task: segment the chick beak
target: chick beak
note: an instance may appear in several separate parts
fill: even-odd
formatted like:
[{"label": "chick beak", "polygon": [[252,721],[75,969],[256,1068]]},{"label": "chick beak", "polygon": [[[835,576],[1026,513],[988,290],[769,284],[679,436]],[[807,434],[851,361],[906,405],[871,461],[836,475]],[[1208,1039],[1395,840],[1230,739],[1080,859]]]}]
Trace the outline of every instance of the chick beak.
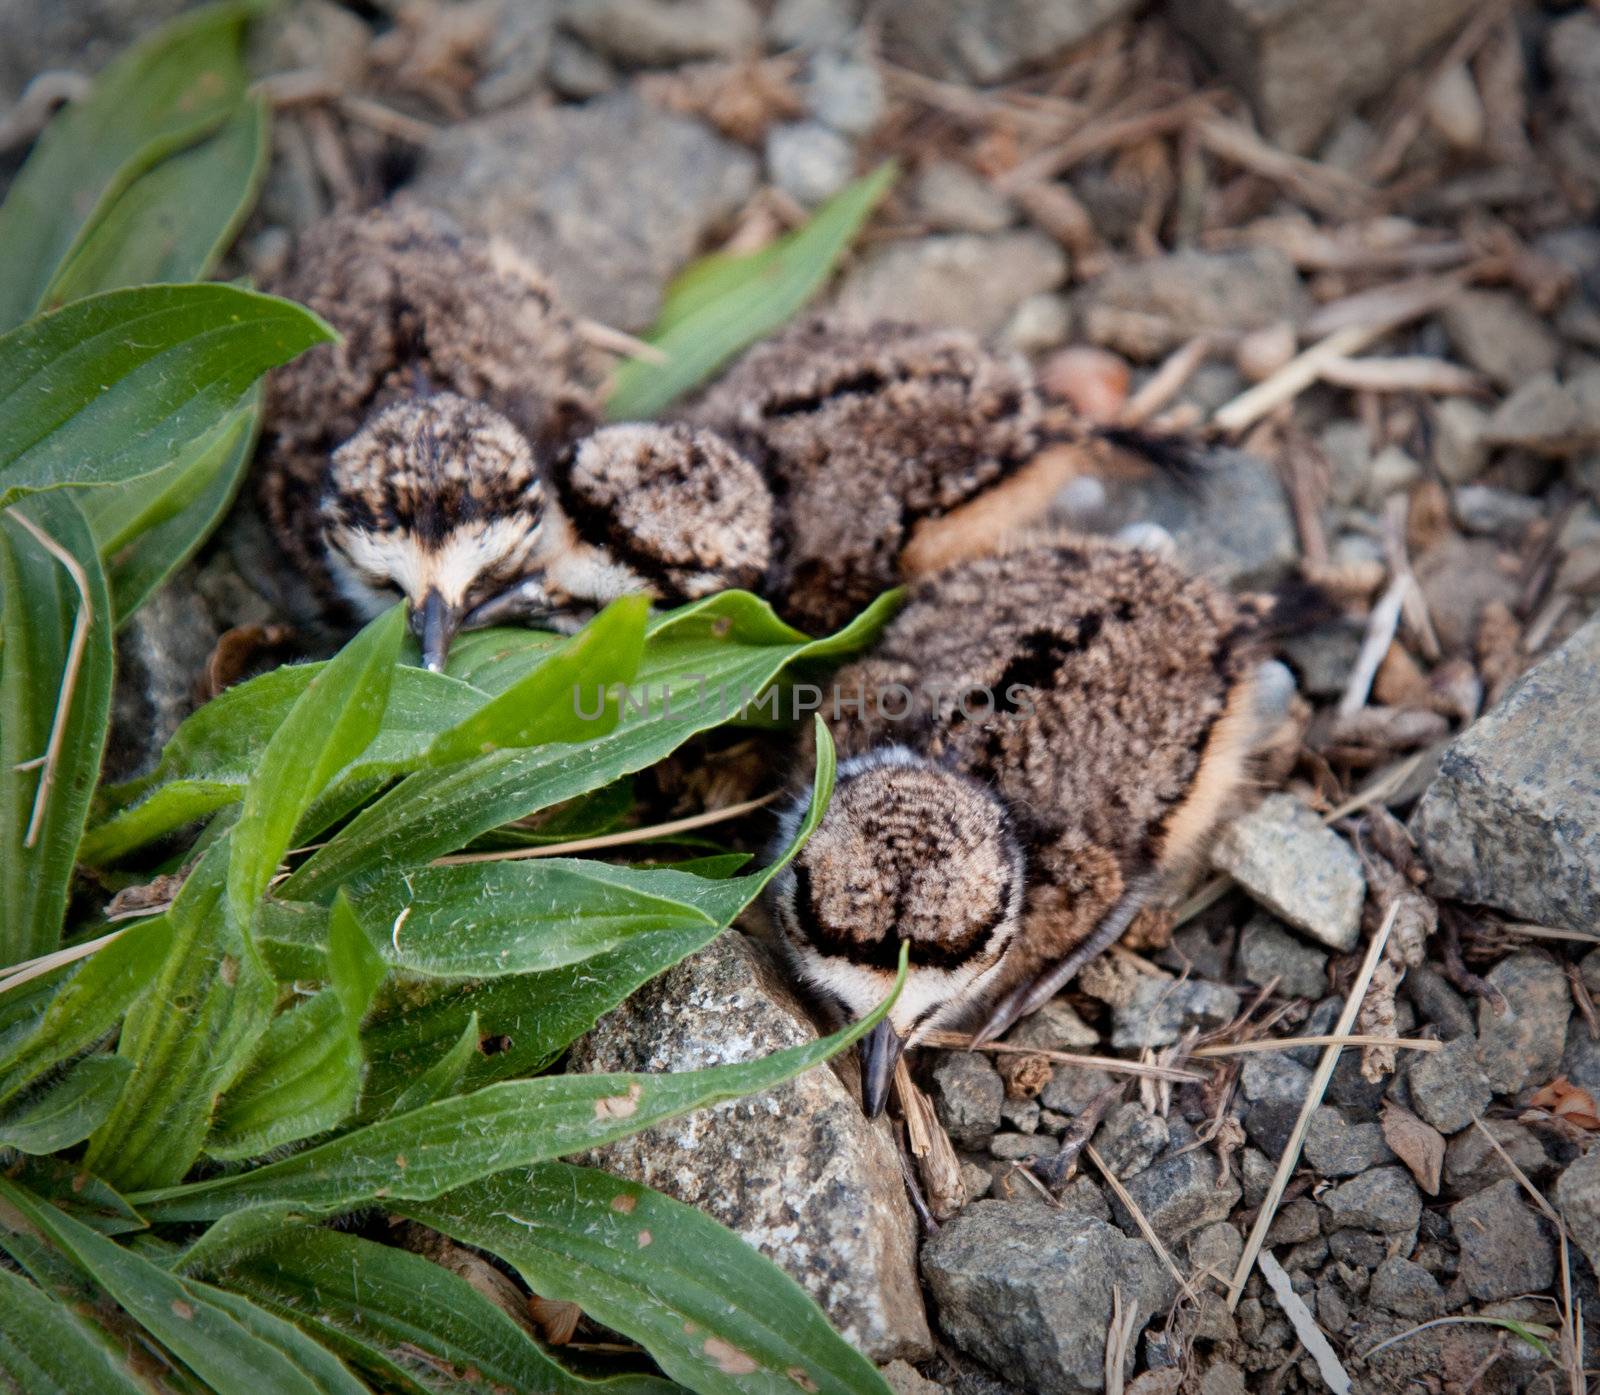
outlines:
[{"label": "chick beak", "polygon": [[875,1118],[883,1112],[895,1073],[896,1066],[906,1044],[887,1019],[879,1022],[859,1043],[862,1073],[863,1110],[868,1118]]},{"label": "chick beak", "polygon": [[459,626],[461,617],[459,609],[449,604],[437,589],[430,589],[412,613],[412,627],[420,641],[424,666],[431,672],[442,672],[450,645]]}]

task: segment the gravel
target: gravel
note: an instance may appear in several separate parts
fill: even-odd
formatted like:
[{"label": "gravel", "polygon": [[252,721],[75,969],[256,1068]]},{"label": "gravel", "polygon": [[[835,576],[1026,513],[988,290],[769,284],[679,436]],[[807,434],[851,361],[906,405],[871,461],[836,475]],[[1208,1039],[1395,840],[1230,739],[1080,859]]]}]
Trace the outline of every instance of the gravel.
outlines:
[{"label": "gravel", "polygon": [[1442,1307],[1444,1294],[1437,1280],[1427,1269],[1409,1259],[1399,1256],[1393,1256],[1384,1260],[1374,1272],[1368,1292],[1369,1301],[1377,1307],[1402,1316],[1423,1321],[1435,1316]]},{"label": "gravel", "polygon": [[696,59],[733,58],[755,49],[760,35],[760,20],[749,0],[564,0],[559,16],[564,27],[607,56],[628,66],[666,66]]},{"label": "gravel", "polygon": [[1327,988],[1327,956],[1296,938],[1269,915],[1256,915],[1246,924],[1241,934],[1239,949],[1239,968],[1248,982],[1263,987],[1276,980],[1276,995],[1284,997],[1320,998]]},{"label": "gravel", "polygon": [[886,45],[891,57],[934,76],[993,84],[1047,63],[1103,26],[1139,7],[1140,0],[990,0],[978,6],[961,0],[884,0],[875,11],[884,24]]},{"label": "gravel", "polygon": [[1550,1288],[1555,1280],[1556,1246],[1539,1217],[1527,1206],[1525,1194],[1517,1181],[1509,1177],[1450,1207],[1450,1219],[1460,1250],[1459,1278],[1472,1298],[1481,1302],[1492,1302]]},{"label": "gravel", "polygon": [[1115,1106],[1100,1124],[1091,1141],[1108,1168],[1121,1180],[1149,1167],[1169,1144],[1169,1130],[1166,1120],[1146,1110],[1139,1102],[1130,1100]]},{"label": "gravel", "polygon": [[1562,1057],[1573,1002],[1565,973],[1547,954],[1527,951],[1503,958],[1487,975],[1487,982],[1504,996],[1507,1010],[1498,1015],[1488,1000],[1480,1000],[1478,1014],[1478,1056],[1491,1087],[1498,1093],[1513,1094],[1529,1086],[1542,1086],[1554,1076]]},{"label": "gravel", "polygon": [[977,1052],[951,1052],[942,1055],[931,1071],[932,1097],[938,1118],[958,1148],[978,1148],[999,1129],[1005,1092],[1001,1077],[987,1058]]},{"label": "gravel", "polygon": [[[1170,1245],[1202,1227],[1227,1219],[1240,1199],[1241,1187],[1230,1174],[1222,1176],[1216,1156],[1208,1149],[1192,1149],[1161,1160],[1124,1181],[1128,1193],[1162,1241]],[[1113,1201],[1113,1214],[1126,1231],[1137,1235],[1137,1226],[1119,1199]]]},{"label": "gravel", "polygon": [[1002,232],[1015,221],[1015,209],[1005,197],[996,192],[991,184],[964,165],[949,159],[936,159],[927,164],[915,180],[912,195],[919,214],[939,231],[989,233]]},{"label": "gravel", "polygon": [[1142,975],[1129,1002],[1114,1007],[1112,1045],[1117,1049],[1165,1046],[1176,1042],[1185,1030],[1195,1025],[1204,1028],[1221,1026],[1236,1016],[1241,1002],[1238,993],[1227,986],[1193,979],[1179,981]]},{"label": "gravel", "polygon": [[1530,311],[1521,298],[1507,292],[1473,290],[1460,293],[1442,312],[1441,319],[1457,355],[1504,388],[1513,388],[1555,369],[1560,359],[1560,342],[1543,321]]},{"label": "gravel", "polygon": [[809,207],[825,201],[848,183],[854,171],[854,150],[847,139],[818,119],[775,125],[768,131],[765,152],[766,164],[771,182],[802,205]]},{"label": "gravel", "polygon": [[1477,1056],[1477,1040],[1472,1034],[1463,1034],[1450,1041],[1440,1051],[1409,1053],[1406,1068],[1413,1112],[1444,1134],[1453,1134],[1467,1127],[1491,1102],[1493,1090]]},{"label": "gravel", "polygon": [[1105,1336],[1111,1321],[1114,1286],[1132,1314],[1136,1332],[1173,1297],[1173,1285],[1143,1238],[1131,1238],[1101,1220],[1059,1212],[1040,1201],[981,1201],[967,1208],[926,1244],[922,1262],[943,1333],[954,1345],[1039,1395],[1085,1395],[1103,1389]]},{"label": "gravel", "polygon": [[1373,1169],[1326,1192],[1320,1200],[1327,1214],[1327,1230],[1351,1229],[1386,1235],[1403,1235],[1415,1230],[1422,1213],[1422,1196],[1409,1172],[1397,1165]]},{"label": "gravel", "polygon": [[1232,876],[1251,897],[1281,919],[1331,949],[1344,952],[1356,946],[1365,882],[1357,856],[1348,844],[1324,824],[1318,815],[1290,794],[1269,795],[1257,808],[1226,826],[1211,852],[1212,865]]},{"label": "gravel", "polygon": [[1315,1110],[1310,1120],[1304,1146],[1304,1159],[1318,1176],[1332,1178],[1354,1177],[1377,1165],[1394,1161],[1394,1155],[1385,1142],[1377,1120],[1350,1118],[1350,1113],[1325,1104]]}]

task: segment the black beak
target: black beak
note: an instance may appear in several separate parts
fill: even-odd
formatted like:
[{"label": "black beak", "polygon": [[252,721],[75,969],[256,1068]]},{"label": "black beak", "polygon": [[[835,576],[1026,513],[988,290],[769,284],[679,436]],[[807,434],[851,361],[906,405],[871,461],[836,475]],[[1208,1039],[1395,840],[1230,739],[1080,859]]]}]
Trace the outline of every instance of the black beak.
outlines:
[{"label": "black beak", "polygon": [[905,1043],[886,1019],[879,1022],[859,1043],[862,1077],[863,1108],[867,1118],[874,1118],[883,1113],[899,1059],[905,1047]]},{"label": "black beak", "polygon": [[433,672],[442,672],[449,648],[460,623],[460,612],[447,603],[438,589],[430,589],[425,595],[420,606],[414,607],[411,616],[411,625],[421,644],[424,667]]}]

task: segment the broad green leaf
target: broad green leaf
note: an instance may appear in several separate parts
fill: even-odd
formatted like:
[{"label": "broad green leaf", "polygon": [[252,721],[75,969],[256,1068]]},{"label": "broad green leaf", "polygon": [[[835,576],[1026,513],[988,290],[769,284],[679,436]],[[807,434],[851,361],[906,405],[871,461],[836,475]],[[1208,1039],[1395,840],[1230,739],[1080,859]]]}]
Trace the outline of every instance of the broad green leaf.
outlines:
[{"label": "broad green leaf", "polygon": [[386,969],[341,896],[335,903],[329,929],[329,986],[275,1018],[236,1084],[221,1098],[205,1150],[211,1157],[226,1161],[251,1157],[332,1129],[354,1112],[360,1094],[363,1059],[359,1024]]},{"label": "broad green leaf", "polygon": [[38,1203],[20,1189],[0,1179],[0,1196],[119,1303],[140,1325],[206,1383],[220,1391],[249,1391],[264,1395],[367,1395],[365,1390],[336,1357],[287,1322],[240,1297],[197,1281],[181,1279],[49,1206]]},{"label": "broad green leaf", "polygon": [[162,582],[196,553],[234,499],[254,449],[259,421],[260,386],[251,391],[215,440],[207,440],[153,477],[80,492],[80,502],[94,532],[107,573],[118,626],[124,624]]},{"label": "broad green leaf", "polygon": [[[227,690],[187,718],[164,749],[160,762],[150,774],[100,793],[102,801],[112,812],[86,834],[79,858],[92,866],[113,862],[144,845],[241,799],[266,745],[313,678],[326,667],[320,664],[286,665]],[[314,804],[301,831],[308,832],[337,801],[338,792],[416,768],[437,732],[465,718],[485,701],[485,694],[458,680],[412,667],[396,668],[380,731],[362,755],[335,779],[333,787]]]},{"label": "broad green leaf", "polygon": [[116,1056],[98,1055],[82,1059],[58,1082],[40,1096],[0,1114],[0,1147],[10,1147],[27,1154],[44,1155],[64,1149],[84,1140],[109,1114],[131,1069],[131,1063]]},{"label": "broad green leaf", "polygon": [[617,720],[617,698],[609,691],[614,684],[628,684],[636,674],[644,638],[648,599],[641,595],[620,598],[518,681],[491,699],[467,719],[440,733],[426,754],[429,765],[445,766],[497,750],[590,740],[612,730]]},{"label": "broad green leaf", "polygon": [[761,251],[743,257],[713,256],[691,267],[670,285],[660,319],[647,340],[666,355],[664,363],[635,358],[619,367],[606,410],[611,419],[645,419],[656,415],[681,395],[702,384],[740,350],[772,333],[795,315],[823,286],[839,259],[897,175],[893,164],[886,164],[837,193],[802,226]]},{"label": "broad green leaf", "polygon": [[624,698],[617,727],[608,735],[586,743],[505,751],[409,776],[357,815],[283,884],[280,894],[295,901],[325,899],[340,885],[382,870],[408,868],[454,851],[493,828],[586,793],[657,762],[696,733],[714,726],[762,691],[789,665],[802,661],[834,658],[870,641],[898,601],[891,593],[833,637],[813,641],[778,621],[766,604],[744,593],[730,592],[676,611],[653,626],[633,690],[645,709],[642,715]]},{"label": "broad green leaf", "polygon": [[462,1093],[467,1071],[477,1054],[481,1036],[478,1015],[472,1011],[458,1038],[424,1071],[409,1083],[383,1112],[393,1114],[403,1114],[442,1099]]},{"label": "broad green leaf", "polygon": [[374,1123],[285,1159],[246,1173],[138,1193],[128,1198],[152,1221],[209,1221],[239,1207],[293,1202],[313,1213],[331,1214],[375,1201],[427,1200],[480,1177],[595,1147],[702,1106],[772,1088],[852,1045],[887,1012],[893,995],[870,1015],[831,1036],[753,1061],[667,1075],[563,1075],[508,1081]]},{"label": "broad green leaf", "polygon": [[126,1352],[117,1351],[90,1323],[19,1275],[0,1267],[0,1388],[30,1395],[146,1395],[150,1388],[137,1374]]},{"label": "broad green leaf", "polygon": [[199,1155],[217,1097],[232,1084],[248,1060],[270,1018],[276,990],[257,953],[227,917],[223,905],[229,850],[225,840],[213,845],[191,873],[166,917],[173,930],[170,950],[152,988],[127,1013],[119,1039],[118,1054],[134,1062],[135,1070],[109,1118],[90,1138],[84,1166],[124,1192],[172,1183],[183,1176]]},{"label": "broad green leaf", "polygon": [[[113,678],[112,613],[104,575],[87,525],[75,500],[63,496],[32,501],[19,512],[74,560],[86,579],[86,602],[69,570],[14,516],[0,516],[0,965],[10,965],[52,951],[59,944],[70,882],[105,742]],[[75,623],[87,619],[86,641],[70,693],[65,693]],[[37,762],[47,754],[63,695],[70,698],[53,770]],[[33,816],[47,772],[52,778],[37,827]]]},{"label": "broad green leaf", "polygon": [[817,722],[817,775],[810,807],[794,841],[772,865],[749,877],[718,880],[670,869],[644,870],[574,859],[543,859],[422,868],[370,883],[351,897],[357,918],[391,963],[408,972],[440,977],[479,978],[546,972],[614,951],[641,935],[724,928],[753,901],[802,844],[820,819],[831,793],[836,758],[826,727]]},{"label": "broad green leaf", "polygon": [[187,1277],[206,1277],[224,1272],[250,1254],[280,1244],[287,1230],[311,1224],[298,1208],[291,1204],[274,1204],[233,1211],[215,1221],[190,1245],[174,1257],[169,1269]]},{"label": "broad green leaf", "polygon": [[239,820],[231,832],[227,895],[229,913],[242,933],[248,931],[256,904],[274,876],[303,813],[336,772],[360,757],[380,727],[406,622],[405,607],[397,605],[365,627],[309,684],[267,744],[245,796]]},{"label": "broad green leaf", "polygon": [[580,1379],[556,1363],[516,1322],[463,1278],[418,1255],[330,1229],[308,1228],[293,1233],[234,1267],[228,1275],[228,1286],[297,1323],[384,1389],[420,1390],[445,1395],[501,1395],[508,1391],[566,1395],[674,1395],[681,1387],[642,1374],[598,1381]]},{"label": "broad green leaf", "polygon": [[82,962],[56,991],[29,1034],[17,1038],[0,1060],[0,1104],[4,1104],[23,1086],[57,1064],[81,1052],[111,1031],[140,994],[153,982],[169,956],[175,929],[166,915],[130,924],[110,943]]},{"label": "broad green leaf", "polygon": [[579,1303],[587,1314],[641,1343],[671,1377],[703,1395],[792,1395],[797,1390],[828,1395],[888,1395],[888,1387],[872,1364],[843,1340],[799,1285],[733,1233],[698,1211],[643,1186],[596,1171],[553,1162],[476,1182],[429,1203],[398,1203],[394,1208],[465,1243],[488,1250],[513,1265],[540,1296]]},{"label": "broad green leaf", "polygon": [[39,1200],[46,1201],[103,1234],[114,1235],[147,1230],[147,1223],[117,1192],[102,1180],[84,1171],[80,1165],[56,1156],[25,1157],[7,1170],[7,1176]]},{"label": "broad green leaf", "polygon": [[222,284],[141,287],[96,295],[30,321],[0,338],[0,508],[28,493],[71,485],[107,485],[153,474],[199,442],[222,436],[240,399],[261,374],[334,335],[312,312],[283,300]]},{"label": "broad green leaf", "polygon": [[102,291],[137,285],[205,280],[234,237],[253,204],[265,171],[269,146],[269,112],[264,97],[241,101],[215,133],[199,144],[157,164],[96,213],[57,272],[42,301],[46,309]]},{"label": "broad green leaf", "polygon": [[6,263],[0,279],[0,332],[20,323],[37,308],[56,271],[86,225],[92,225],[145,171],[215,128],[239,104],[247,80],[241,53],[245,22],[257,5],[223,4],[201,8],[161,28],[105,68],[86,100],[72,104],[45,129],[0,207],[0,246],[6,247]]}]

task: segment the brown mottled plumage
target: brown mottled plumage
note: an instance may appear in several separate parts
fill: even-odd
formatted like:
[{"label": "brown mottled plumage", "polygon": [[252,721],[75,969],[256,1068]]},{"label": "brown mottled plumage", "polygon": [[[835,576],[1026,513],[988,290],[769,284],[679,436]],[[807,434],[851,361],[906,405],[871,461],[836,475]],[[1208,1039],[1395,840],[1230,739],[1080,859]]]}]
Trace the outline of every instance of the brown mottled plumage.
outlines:
[{"label": "brown mottled plumage", "polygon": [[919,522],[948,514],[1025,465],[1039,448],[1040,403],[1025,362],[991,353],[967,333],[883,323],[859,330],[812,319],[747,352],[690,412],[693,420],[723,432],[762,469],[773,491],[779,552],[770,581],[770,595],[780,610],[804,628],[820,633],[836,627],[901,578],[901,556]]},{"label": "brown mottled plumage", "polygon": [[[947,782],[949,792],[982,788],[1014,829],[1027,866],[1020,929],[979,981],[940,996],[935,979],[891,1019],[902,1044],[988,1009],[984,1034],[992,1036],[1055,993],[1086,960],[1122,934],[1135,913],[1198,854],[1219,820],[1236,805],[1248,781],[1250,756],[1263,733],[1257,679],[1265,655],[1257,610],[1151,554],[1084,537],[1030,540],[998,555],[956,566],[920,582],[873,652],[835,676],[841,711],[830,724],[844,760],[841,771],[897,753],[883,769]],[[816,934],[786,937],[796,970],[861,1013],[883,997],[893,972],[840,951],[848,925],[828,925],[835,884],[860,879],[873,861],[867,832],[839,831],[818,844],[832,821],[860,821],[851,805],[835,806],[777,891],[779,924],[822,927]],[[920,892],[895,862],[882,870],[884,900],[906,914]],[[984,890],[967,909],[968,927],[990,923],[993,899]],[[947,864],[951,855],[929,842],[926,857]]]},{"label": "brown mottled plumage", "polygon": [[357,214],[338,214],[310,227],[298,240],[286,268],[267,289],[308,305],[341,332],[342,341],[315,347],[268,377],[259,473],[263,509],[280,544],[324,603],[331,597],[316,513],[330,453],[355,434],[374,411],[407,395],[443,390],[483,402],[505,416],[537,450],[569,441],[597,420],[605,360],[584,341],[542,277],[507,248],[467,236],[445,215],[417,205],[396,204]]}]

